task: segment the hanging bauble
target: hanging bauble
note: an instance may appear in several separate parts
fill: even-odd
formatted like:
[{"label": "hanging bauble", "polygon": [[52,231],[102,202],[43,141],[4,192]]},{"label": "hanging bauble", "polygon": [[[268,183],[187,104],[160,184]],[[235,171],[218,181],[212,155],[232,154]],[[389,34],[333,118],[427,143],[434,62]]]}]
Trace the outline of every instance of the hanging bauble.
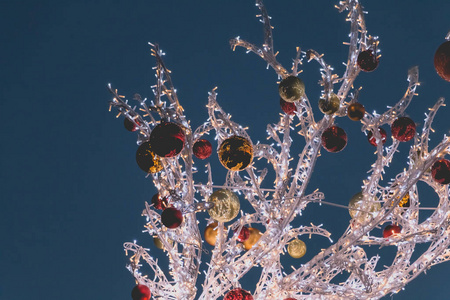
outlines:
[{"label": "hanging bauble", "polygon": [[449,184],[450,182],[450,161],[446,159],[440,159],[433,164],[431,170],[432,178],[437,182],[441,184]]},{"label": "hanging bauble", "polygon": [[296,110],[296,106],[295,103],[291,102],[284,101],[281,97],[280,99],[280,106],[284,113],[288,114],[289,115],[294,115]]},{"label": "hanging bauble", "polygon": [[329,99],[325,99],[328,97],[323,96],[323,97],[319,99],[319,101],[318,105],[321,112],[327,115],[330,115],[334,113],[339,110],[340,105],[340,101],[339,97],[335,94],[331,93]]},{"label": "hanging bauble", "polygon": [[[373,214],[367,214],[366,212],[372,213],[378,211],[382,208],[381,207],[380,203],[376,201],[376,199],[369,200],[365,200],[372,202],[366,204],[363,202],[364,198],[363,193],[359,192],[352,197],[349,202],[349,213],[352,218],[355,218],[359,220],[359,221],[363,221],[371,216]],[[363,210],[365,211],[360,211]]]},{"label": "hanging bauble", "polygon": [[450,82],[450,41],[447,41],[440,45],[435,54],[434,59],[434,65],[437,72],[439,76],[445,80]]},{"label": "hanging bauble", "polygon": [[404,142],[406,142],[414,138],[416,131],[416,126],[414,122],[414,121],[407,117],[399,117],[392,123],[391,128],[391,132],[393,137],[399,141]]},{"label": "hanging bauble", "polygon": [[296,299],[291,297],[290,298],[286,298],[283,300],[296,300]]},{"label": "hanging bauble", "polygon": [[161,215],[161,221],[163,224],[165,226],[172,229],[175,228],[179,227],[183,220],[183,217],[181,211],[173,207],[169,207],[164,210]]},{"label": "hanging bauble", "polygon": [[133,289],[131,293],[131,296],[133,300],[149,300],[151,296],[151,294],[150,290],[146,285],[138,284]]},{"label": "hanging bauble", "polygon": [[249,238],[243,242],[243,247],[244,245],[245,250],[249,250],[257,243],[260,238],[262,234],[258,229],[254,228],[248,228],[250,233],[249,236]]},{"label": "hanging bauble", "polygon": [[172,157],[178,155],[182,150],[184,146],[185,140],[185,134],[182,128],[178,125],[174,123],[168,122],[160,122],[152,131],[150,135],[150,143],[152,147],[153,152],[159,156],[164,157]]},{"label": "hanging bauble", "polygon": [[163,168],[163,166],[159,158],[155,156],[151,149],[151,146],[149,142],[143,142],[138,148],[136,154],[136,161],[139,167],[144,171],[148,173],[155,173],[160,172]]},{"label": "hanging bauble", "polygon": [[151,201],[155,208],[161,210],[162,210],[166,209],[168,205],[168,201],[167,197],[164,197],[162,198],[159,193],[157,193],[152,197]]},{"label": "hanging bauble", "polygon": [[347,115],[350,120],[355,121],[359,121],[364,117],[365,113],[365,108],[362,104],[358,102],[354,102],[347,107]]},{"label": "hanging bauble", "polygon": [[[153,241],[156,247],[162,250],[166,249],[165,248],[164,244],[161,239],[156,236],[154,238],[153,236]],[[173,241],[171,239],[167,239],[167,244],[168,242],[171,246],[173,243]]]},{"label": "hanging bauble", "polygon": [[232,220],[239,214],[240,204],[238,196],[234,193],[225,189],[221,189],[216,191],[209,197],[208,202],[214,203],[214,206],[208,210],[209,215],[215,220],[221,222],[227,222]]},{"label": "hanging bauble", "polygon": [[218,153],[219,159],[222,165],[229,170],[236,171],[240,171],[244,169],[251,164],[253,157],[253,147],[250,141],[243,137],[239,136],[233,136],[223,141],[219,148]]},{"label": "hanging bauble", "polygon": [[204,139],[200,139],[196,141],[193,146],[193,153],[197,158],[201,159],[205,159],[209,157],[212,153],[212,146],[210,142],[208,140]]},{"label": "hanging bauble", "polygon": [[[377,147],[376,139],[372,131],[369,131],[367,138],[370,144],[376,147]],[[381,136],[381,141],[383,145],[385,144],[387,135],[385,130],[383,128],[379,127],[378,126],[378,130]]]},{"label": "hanging bauble", "polygon": [[401,232],[401,228],[400,226],[395,224],[390,224],[392,225],[387,225],[383,230],[383,237],[386,238],[387,238],[395,234],[399,234]]},{"label": "hanging bauble", "polygon": [[236,239],[240,242],[244,242],[249,239],[250,235],[250,231],[248,227],[243,226],[238,234]]},{"label": "hanging bauble", "polygon": [[223,300],[253,300],[253,298],[251,294],[247,291],[240,288],[235,288],[227,293],[224,297]]},{"label": "hanging bauble", "polygon": [[[129,118],[125,117],[124,120],[124,126],[126,129],[127,130],[131,132],[137,131],[139,128],[136,124],[132,122]],[[136,121],[134,121],[138,124],[140,124]]]},{"label": "hanging bauble", "polygon": [[306,249],[306,245],[302,240],[296,239],[295,239],[290,242],[289,242],[287,250],[289,254],[292,258],[299,258],[303,257],[306,253],[307,247]]},{"label": "hanging bauble", "polygon": [[322,142],[322,146],[329,152],[331,152],[335,153],[340,151],[344,149],[347,143],[347,136],[344,130],[343,129],[336,126],[331,126],[324,131],[321,138]]},{"label": "hanging bauble", "polygon": [[379,63],[379,59],[376,57],[376,53],[375,53],[371,50],[366,50],[361,52],[360,52],[357,59],[357,63],[359,67],[362,71],[369,72],[373,71],[377,68]]},{"label": "hanging bauble", "polygon": [[298,101],[304,96],[305,92],[305,86],[302,80],[295,76],[288,76],[281,81],[279,85],[279,94],[282,99],[287,102],[293,102]]},{"label": "hanging bauble", "polygon": [[204,235],[205,240],[209,245],[213,246],[215,245],[218,233],[218,224],[219,223],[215,222],[210,224],[205,228]]},{"label": "hanging bauble", "polygon": [[410,205],[410,196],[408,191],[405,195],[400,201],[398,205],[399,207],[404,208],[408,208]]}]

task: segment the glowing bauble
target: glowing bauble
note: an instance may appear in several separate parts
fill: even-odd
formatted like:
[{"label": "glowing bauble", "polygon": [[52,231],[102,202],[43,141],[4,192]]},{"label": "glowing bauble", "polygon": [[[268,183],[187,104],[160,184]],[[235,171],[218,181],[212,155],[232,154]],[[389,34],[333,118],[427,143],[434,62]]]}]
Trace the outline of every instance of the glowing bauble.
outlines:
[{"label": "glowing bauble", "polygon": [[156,209],[163,210],[168,206],[168,202],[167,197],[162,198],[159,193],[157,193],[152,197],[151,201],[153,205]]},{"label": "glowing bauble", "polygon": [[373,71],[378,67],[379,61],[375,53],[371,50],[367,50],[360,52],[357,59],[357,63],[359,67],[362,71],[369,72]]},{"label": "glowing bauble", "polygon": [[432,165],[431,170],[432,178],[437,182],[441,184],[449,184],[450,182],[450,161],[445,159],[441,159],[437,161]]},{"label": "glowing bauble", "polygon": [[193,146],[193,153],[197,158],[201,159],[205,159],[209,157],[212,153],[212,146],[210,142],[208,140],[204,139],[200,139],[196,141]]},{"label": "glowing bauble", "polygon": [[399,225],[391,224],[392,225],[387,225],[383,230],[383,237],[386,238],[387,238],[395,234],[399,234],[401,231],[401,227]]},{"label": "glowing bauble", "polygon": [[243,226],[240,231],[238,235],[237,236],[237,240],[240,242],[244,242],[249,239],[250,235],[250,231],[248,227]]},{"label": "glowing bauble", "polygon": [[133,132],[138,130],[139,128],[136,124],[132,122],[129,118],[125,117],[124,122],[124,126],[128,131]]},{"label": "glowing bauble", "polygon": [[214,203],[214,206],[208,210],[209,215],[215,220],[221,222],[227,222],[232,220],[238,215],[240,207],[240,202],[238,196],[234,193],[225,189],[221,189],[216,191],[209,197],[208,202]]},{"label": "glowing bauble", "polygon": [[414,138],[416,131],[416,126],[414,122],[414,121],[407,117],[399,117],[392,123],[391,128],[391,132],[393,137],[399,141],[404,142],[406,142]]},{"label": "glowing bauble", "polygon": [[[367,138],[370,144],[376,147],[377,147],[377,144],[376,139],[372,131],[369,131]],[[378,130],[381,136],[381,141],[383,145],[385,144],[387,135],[385,130],[383,128],[379,127],[378,126]]]},{"label": "glowing bauble", "polygon": [[131,296],[133,300],[149,300],[151,296],[151,294],[150,290],[146,285],[138,284],[133,289],[131,293]]},{"label": "glowing bauble", "polygon": [[223,300],[253,300],[253,298],[251,294],[247,291],[240,288],[235,288],[227,293],[224,297]]},{"label": "glowing bauble", "polygon": [[163,225],[171,229],[176,228],[180,226],[183,220],[183,217],[181,211],[173,207],[169,207],[164,210],[161,215],[161,221]]},{"label": "glowing bauble", "polygon": [[163,166],[159,158],[155,156],[151,149],[151,146],[149,142],[143,142],[138,148],[136,154],[136,161],[139,167],[144,171],[148,173],[155,173],[160,172],[163,168]]},{"label": "glowing bauble", "polygon": [[324,98],[320,98],[319,101],[318,105],[321,112],[327,115],[330,115],[334,113],[339,110],[340,104],[340,100],[336,94],[332,93],[328,99]]},{"label": "glowing bauble", "polygon": [[240,136],[233,136],[223,141],[219,148],[218,152],[218,156],[220,161],[223,166],[229,170],[235,171],[239,171],[243,170],[250,165],[253,159],[253,147],[250,141]]},{"label": "glowing bauble", "polygon": [[365,113],[365,107],[360,103],[356,102],[351,104],[347,107],[347,115],[350,120],[355,121],[359,121],[364,117]]},{"label": "glowing bauble", "polygon": [[295,114],[296,108],[296,107],[295,103],[291,102],[284,101],[281,97],[280,100],[280,106],[284,113],[291,115]]},{"label": "glowing bauble", "polygon": [[405,195],[400,201],[398,205],[400,207],[404,208],[408,208],[410,205],[410,197],[409,192],[405,194]]},{"label": "glowing bauble", "polygon": [[295,76],[288,76],[280,82],[279,87],[279,94],[282,99],[287,102],[293,102],[298,101],[304,96],[305,92],[305,86],[302,80]]},{"label": "glowing bauble", "polygon": [[245,250],[249,250],[257,243],[260,238],[262,234],[261,233],[258,229],[249,227],[251,228],[248,228],[250,233],[249,236],[249,238],[243,242],[243,247],[244,245]]},{"label": "glowing bauble", "polygon": [[434,59],[434,64],[436,71],[440,77],[444,79],[445,80],[450,82],[450,41],[447,41],[440,45],[435,54]]},{"label": "glowing bauble", "polygon": [[184,146],[185,140],[185,134],[182,128],[178,125],[174,123],[168,122],[162,122],[155,127],[152,131],[150,135],[150,142],[153,152],[159,156],[169,158],[178,155],[182,150]]},{"label": "glowing bauble", "polygon": [[210,224],[205,228],[204,235],[205,241],[210,245],[214,246],[215,245],[218,233],[218,224],[219,223],[215,222]]},{"label": "glowing bauble", "polygon": [[332,152],[335,153],[340,151],[344,149],[347,143],[347,136],[344,130],[343,129],[336,126],[331,126],[324,131],[322,135],[321,142],[322,140],[322,145],[328,152]]},{"label": "glowing bauble", "polygon": [[[365,204],[363,201],[364,197],[362,192],[359,192],[352,197],[349,202],[349,213],[352,218],[356,218],[360,221],[364,221],[366,218],[370,217],[371,214],[367,214],[366,212],[372,213],[378,211],[382,208],[381,207],[380,203],[374,200],[373,200],[369,203]],[[360,210],[365,210],[363,211]]]},{"label": "glowing bauble", "polygon": [[299,258],[303,257],[306,253],[307,247],[306,249],[306,244],[301,240],[297,239],[293,239],[288,245],[287,251],[292,258]]}]

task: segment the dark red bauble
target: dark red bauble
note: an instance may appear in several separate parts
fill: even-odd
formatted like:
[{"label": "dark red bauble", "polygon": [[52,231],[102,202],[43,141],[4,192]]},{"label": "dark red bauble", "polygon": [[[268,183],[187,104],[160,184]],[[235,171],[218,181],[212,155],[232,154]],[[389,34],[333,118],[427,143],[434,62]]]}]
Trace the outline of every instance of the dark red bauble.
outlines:
[{"label": "dark red bauble", "polygon": [[[125,117],[124,122],[124,126],[128,131],[133,132],[138,130],[140,128],[132,122],[129,118]],[[136,123],[140,124],[137,122],[136,122]]]},{"label": "dark red bauble", "polygon": [[447,41],[440,45],[435,54],[434,59],[434,64],[436,71],[440,77],[444,79],[445,80],[450,82],[450,41]]},{"label": "dark red bauble", "polygon": [[416,126],[414,122],[414,121],[407,117],[399,117],[392,123],[391,128],[391,132],[393,137],[399,141],[404,142],[406,142],[414,138],[416,131]]},{"label": "dark red bauble", "polygon": [[169,158],[177,155],[181,152],[184,146],[185,142],[185,134],[182,128],[178,125],[174,123],[168,122],[162,122],[155,127],[152,131],[150,135],[150,142],[152,150],[154,153],[161,157],[165,157]]},{"label": "dark red bauble", "polygon": [[289,298],[283,299],[286,300],[295,300],[297,299],[291,297]]},{"label": "dark red bauble", "polygon": [[[367,138],[370,144],[376,147],[377,147],[376,139],[372,131],[369,131]],[[383,128],[379,127],[378,126],[378,130],[381,136],[381,141],[383,145],[385,144],[387,135],[385,130]]]},{"label": "dark red bauble", "polygon": [[433,164],[431,170],[432,176],[435,181],[441,184],[449,184],[450,182],[450,161],[445,159],[440,159]]},{"label": "dark red bauble", "polygon": [[392,225],[387,225],[383,230],[383,237],[386,238],[390,237],[391,235],[400,233],[401,231],[401,227],[399,225],[391,224]]},{"label": "dark red bauble", "polygon": [[161,198],[161,197],[159,193],[157,193],[152,197],[151,201],[155,208],[161,210],[165,210],[168,206],[168,202],[167,197]]},{"label": "dark red bauble", "polygon": [[347,143],[347,136],[344,130],[343,129],[336,126],[331,126],[324,131],[322,135],[322,146],[329,152],[335,153],[340,151],[344,149]]},{"label": "dark red bauble", "polygon": [[375,70],[378,67],[379,61],[375,53],[371,50],[367,50],[360,52],[357,59],[357,63],[361,70],[366,72],[370,72]]},{"label": "dark red bauble", "polygon": [[247,227],[243,226],[239,233],[237,237],[237,239],[239,242],[243,242],[247,240],[250,236],[250,231]]},{"label": "dark red bauble", "polygon": [[163,169],[163,165],[161,163],[160,159],[154,155],[152,151],[151,146],[149,142],[143,142],[138,148],[136,154],[136,161],[139,167],[144,171],[148,173],[155,173],[159,172]]},{"label": "dark red bauble", "polygon": [[280,106],[284,113],[288,114],[289,115],[294,115],[296,110],[296,107],[294,102],[290,102],[284,101],[281,97],[280,99]]},{"label": "dark red bauble", "polygon": [[195,142],[193,146],[193,153],[197,158],[201,159],[205,159],[209,157],[212,153],[212,147],[211,143],[207,140],[203,139],[200,139]]},{"label": "dark red bauble", "polygon": [[163,224],[165,226],[172,229],[180,226],[183,220],[183,217],[181,211],[173,207],[169,207],[164,210],[161,215],[161,221]]},{"label": "dark red bauble", "polygon": [[253,300],[253,299],[252,295],[248,292],[240,288],[236,288],[230,291],[225,295],[223,300]]},{"label": "dark red bauble", "polygon": [[137,284],[133,289],[131,293],[131,296],[133,300],[149,300],[151,296],[151,293],[149,288],[145,285]]}]

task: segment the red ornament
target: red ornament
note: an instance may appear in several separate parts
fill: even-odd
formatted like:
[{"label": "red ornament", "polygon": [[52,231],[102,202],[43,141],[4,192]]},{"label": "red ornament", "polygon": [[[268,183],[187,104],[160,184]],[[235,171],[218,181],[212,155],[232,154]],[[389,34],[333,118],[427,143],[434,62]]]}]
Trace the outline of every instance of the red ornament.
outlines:
[{"label": "red ornament", "polygon": [[347,143],[347,136],[344,130],[343,129],[336,126],[331,126],[324,131],[322,135],[322,146],[329,152],[335,153],[340,151],[344,149]]},{"label": "red ornament", "polygon": [[415,136],[416,130],[416,126],[414,122],[414,121],[407,117],[399,117],[392,123],[391,128],[391,132],[393,137],[399,141],[404,142],[411,140]]},{"label": "red ornament", "polygon": [[[138,130],[140,128],[132,122],[129,118],[125,117],[124,122],[124,126],[128,131],[133,132]],[[139,121],[138,123],[135,119],[135,121],[139,126]]]},{"label": "red ornament", "polygon": [[361,70],[366,72],[370,72],[375,70],[378,67],[379,61],[375,53],[371,50],[367,50],[360,52],[357,59],[357,63]]},{"label": "red ornament", "polygon": [[227,293],[224,298],[223,300],[253,300],[253,299],[252,295],[248,292],[240,288],[235,288]]},{"label": "red ornament", "polygon": [[432,176],[435,181],[441,184],[449,184],[450,182],[450,161],[445,159],[440,159],[433,164],[431,170]]},{"label": "red ornament", "polygon": [[[377,147],[376,139],[372,131],[370,131],[367,136],[367,138],[370,144],[376,147]],[[387,135],[385,130],[383,128],[379,127],[378,126],[378,130],[381,136],[381,141],[383,145],[385,144]]]},{"label": "red ornament", "polygon": [[150,290],[146,285],[138,284],[133,289],[131,293],[131,296],[133,300],[149,300],[151,296],[151,294]]},{"label": "red ornament", "polygon": [[163,225],[171,229],[176,228],[180,226],[183,220],[183,217],[181,211],[173,207],[169,207],[164,210],[161,215],[161,221]]},{"label": "red ornament", "polygon": [[283,299],[286,300],[295,300],[297,299],[291,297],[289,298]]},{"label": "red ornament", "polygon": [[247,227],[243,226],[239,233],[237,237],[237,239],[239,242],[243,242],[247,240],[250,236],[250,231]]},{"label": "red ornament", "polygon": [[209,157],[212,153],[212,147],[211,143],[207,140],[203,139],[200,139],[195,142],[193,146],[193,153],[197,158],[201,159],[205,159]]},{"label": "red ornament", "polygon": [[167,197],[161,198],[160,194],[158,193],[152,197],[151,201],[155,208],[161,210],[165,210],[168,206],[168,201]]},{"label": "red ornament", "polygon": [[447,41],[440,45],[435,54],[434,59],[434,65],[437,72],[439,76],[445,80],[450,82],[450,41]]},{"label": "red ornament", "polygon": [[290,102],[284,101],[281,97],[280,99],[280,106],[284,113],[288,114],[289,115],[294,115],[296,110],[296,107],[294,102]]},{"label": "red ornament", "polygon": [[151,146],[149,142],[143,142],[138,148],[136,154],[136,161],[139,167],[144,171],[148,173],[155,173],[160,172],[163,168],[163,167],[159,158],[155,156],[153,152],[152,151]]},{"label": "red ornament", "polygon": [[162,122],[155,127],[152,131],[150,135],[150,141],[151,147],[153,152],[159,156],[164,157],[172,157],[178,155],[182,150],[184,146],[185,142],[185,134],[182,128],[178,125],[174,123],[166,122]]},{"label": "red ornament", "polygon": [[387,238],[394,234],[399,234],[401,231],[401,227],[399,225],[391,224],[386,226],[383,231],[383,237],[386,238]]}]

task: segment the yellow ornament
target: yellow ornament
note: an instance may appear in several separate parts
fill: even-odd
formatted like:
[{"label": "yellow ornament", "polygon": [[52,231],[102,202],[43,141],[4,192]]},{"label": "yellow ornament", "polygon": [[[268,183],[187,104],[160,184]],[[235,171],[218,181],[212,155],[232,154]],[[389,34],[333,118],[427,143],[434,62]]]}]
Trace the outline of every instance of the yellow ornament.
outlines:
[{"label": "yellow ornament", "polygon": [[219,159],[222,165],[229,170],[236,171],[240,171],[244,169],[251,164],[253,157],[253,147],[250,141],[243,137],[239,136],[233,136],[223,141],[219,148],[218,153]]},{"label": "yellow ornament", "polygon": [[[382,208],[381,207],[380,203],[375,200],[372,200],[371,203],[366,204],[368,205],[363,205],[364,203],[363,202],[364,198],[362,192],[359,192],[352,197],[349,202],[349,213],[352,218],[356,218],[359,221],[363,221],[367,218],[368,218],[373,214],[369,214],[365,213],[368,212],[372,213],[380,210]],[[360,211],[360,209],[363,210],[364,208],[364,211]]]},{"label": "yellow ornament", "polygon": [[210,245],[215,246],[216,241],[218,233],[218,224],[219,223],[215,222],[210,224],[205,228],[204,235],[205,241]]},{"label": "yellow ornament", "polygon": [[214,206],[208,210],[209,215],[215,220],[221,222],[227,222],[232,220],[239,214],[240,204],[238,196],[234,193],[225,189],[221,189],[216,191],[209,197],[208,202],[214,203]]},{"label": "yellow ornament", "polygon": [[287,248],[289,255],[293,258],[299,258],[303,257],[306,253],[307,248],[305,243],[301,240],[297,239],[293,239],[288,245],[288,250]]},{"label": "yellow ornament", "polygon": [[257,243],[260,238],[262,234],[258,229],[254,228],[249,228],[250,234],[248,239],[243,242],[243,247],[244,245],[245,250],[249,250]]},{"label": "yellow ornament", "polygon": [[[164,245],[162,241],[157,237],[155,237],[157,236],[153,237],[153,241],[156,247],[162,250],[164,250]],[[173,243],[173,241],[169,239],[168,238],[168,243],[171,244]]]}]

